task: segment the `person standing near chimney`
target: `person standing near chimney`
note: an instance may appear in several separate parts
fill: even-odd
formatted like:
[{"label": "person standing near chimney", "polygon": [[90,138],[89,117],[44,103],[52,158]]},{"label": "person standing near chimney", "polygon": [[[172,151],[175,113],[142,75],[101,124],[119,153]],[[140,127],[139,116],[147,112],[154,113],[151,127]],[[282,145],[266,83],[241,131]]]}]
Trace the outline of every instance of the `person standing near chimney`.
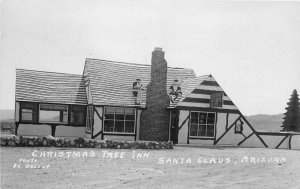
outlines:
[{"label": "person standing near chimney", "polygon": [[140,104],[142,99],[141,100],[142,96],[141,91],[142,89],[142,85],[139,78],[135,80],[137,81],[133,83],[133,94],[135,98],[135,104],[138,105]]},{"label": "person standing near chimney", "polygon": [[175,81],[174,79],[174,82],[172,86],[170,86],[169,90],[170,90],[169,94],[170,100],[173,104],[175,100],[182,95],[181,89],[179,85],[177,78]]}]

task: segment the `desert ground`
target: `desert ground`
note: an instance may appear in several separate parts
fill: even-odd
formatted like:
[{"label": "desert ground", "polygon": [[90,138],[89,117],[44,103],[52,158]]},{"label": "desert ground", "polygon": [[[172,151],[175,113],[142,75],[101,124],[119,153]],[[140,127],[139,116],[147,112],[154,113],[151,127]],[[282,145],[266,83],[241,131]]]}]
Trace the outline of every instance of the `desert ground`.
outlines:
[{"label": "desert ground", "polygon": [[296,150],[287,150],[256,148],[205,147],[181,146],[177,146],[172,150],[139,150],[105,149],[83,148],[78,149],[72,148],[39,148],[17,147],[1,147],[1,188],[108,188],[273,188],[300,188],[300,151]]}]

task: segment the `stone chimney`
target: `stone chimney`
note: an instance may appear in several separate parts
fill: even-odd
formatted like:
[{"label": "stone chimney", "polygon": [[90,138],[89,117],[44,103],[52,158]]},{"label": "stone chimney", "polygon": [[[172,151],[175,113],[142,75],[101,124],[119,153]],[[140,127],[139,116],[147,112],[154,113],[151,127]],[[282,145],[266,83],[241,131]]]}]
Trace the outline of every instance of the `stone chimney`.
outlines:
[{"label": "stone chimney", "polygon": [[156,47],[152,53],[151,68],[151,80],[147,87],[146,100],[146,110],[142,111],[141,118],[140,139],[143,140],[168,141],[169,137],[169,111],[166,109],[169,105],[169,99],[166,88],[167,82],[167,63],[164,57],[164,53],[161,48]]}]

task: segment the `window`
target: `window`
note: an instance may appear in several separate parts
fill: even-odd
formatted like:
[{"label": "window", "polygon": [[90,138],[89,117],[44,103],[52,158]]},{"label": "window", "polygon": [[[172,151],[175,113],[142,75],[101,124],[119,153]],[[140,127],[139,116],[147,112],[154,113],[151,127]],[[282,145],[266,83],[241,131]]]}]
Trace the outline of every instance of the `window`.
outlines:
[{"label": "window", "polygon": [[87,131],[91,131],[92,130],[93,120],[93,106],[88,106],[87,111],[87,122],[86,129]]},{"label": "window", "polygon": [[213,92],[211,93],[211,97],[210,106],[213,107],[222,107],[223,103],[223,92],[219,92],[215,91],[217,92]]},{"label": "window", "polygon": [[131,108],[124,108],[112,107],[108,107],[106,108],[105,109],[105,113],[104,128],[104,132],[124,133],[129,133],[133,134],[135,129],[134,130],[135,124],[135,109]]},{"label": "window", "polygon": [[63,123],[67,124],[68,122],[68,105],[49,104],[40,104],[39,120],[40,122],[49,123]]},{"label": "window", "polygon": [[26,122],[32,122],[36,123],[37,121],[38,104],[36,103],[25,102],[21,102],[20,104],[21,114],[21,121]]},{"label": "window", "polygon": [[201,112],[191,112],[190,117],[190,136],[193,137],[194,137],[213,138],[215,134],[215,113]]},{"label": "window", "polygon": [[238,120],[235,124],[235,134],[242,134],[243,130],[243,125],[244,123],[240,120]]},{"label": "window", "polygon": [[84,117],[86,113],[86,106],[74,105],[69,106],[71,107],[70,122],[70,124],[79,125],[84,125],[85,121],[85,117]]}]

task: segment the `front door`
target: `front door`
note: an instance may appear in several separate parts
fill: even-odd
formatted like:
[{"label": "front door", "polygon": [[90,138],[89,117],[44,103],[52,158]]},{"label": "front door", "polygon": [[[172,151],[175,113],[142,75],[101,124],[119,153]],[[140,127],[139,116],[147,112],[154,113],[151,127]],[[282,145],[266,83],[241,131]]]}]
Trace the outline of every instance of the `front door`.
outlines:
[{"label": "front door", "polygon": [[169,116],[171,117],[170,120],[170,128],[171,126],[170,131],[171,131],[170,136],[170,140],[173,141],[174,144],[177,144],[178,142],[178,114],[177,116],[178,112],[173,110],[171,111],[170,112],[171,115]]}]

